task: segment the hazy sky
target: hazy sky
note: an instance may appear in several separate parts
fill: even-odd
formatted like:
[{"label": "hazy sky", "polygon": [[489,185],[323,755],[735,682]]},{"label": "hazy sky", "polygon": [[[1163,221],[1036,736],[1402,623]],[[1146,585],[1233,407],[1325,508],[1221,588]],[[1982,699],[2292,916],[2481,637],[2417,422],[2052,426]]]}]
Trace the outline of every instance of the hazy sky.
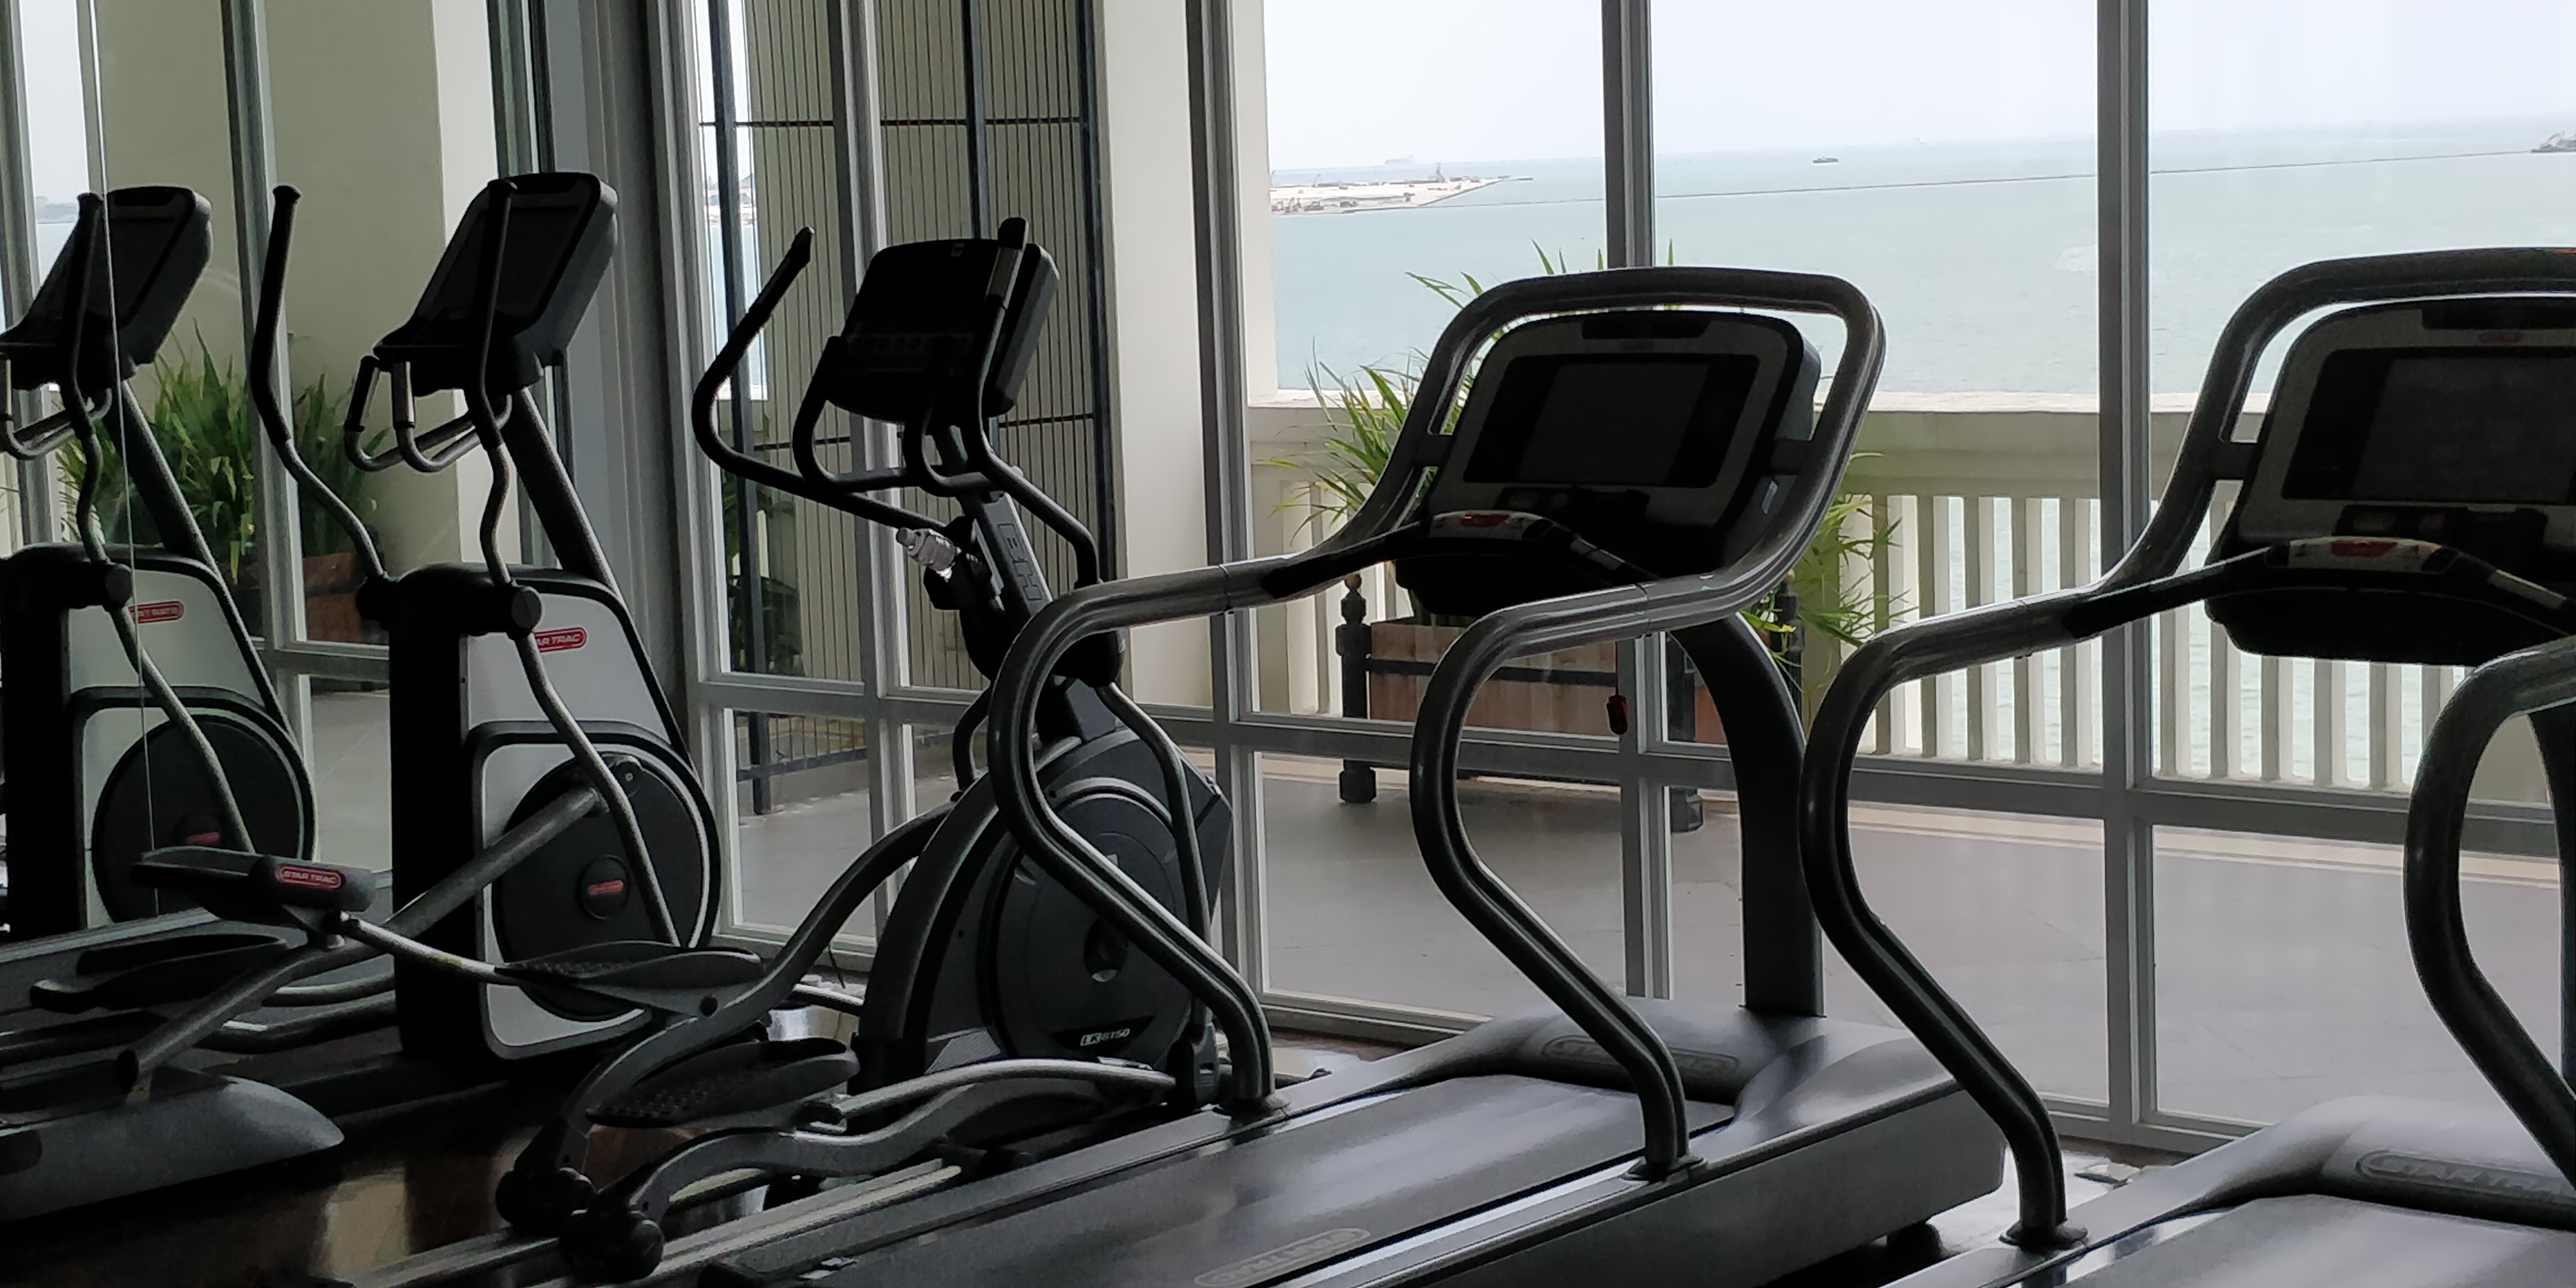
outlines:
[{"label": "hazy sky", "polygon": [[[1657,150],[1679,153],[1819,145],[2064,137],[2093,130],[2093,5],[2080,0],[1659,0],[1653,5]],[[1457,160],[1595,156],[1600,153],[1599,4],[1591,0],[1269,0],[1266,32],[1272,167],[1363,165],[1401,156]],[[2576,3],[2569,0],[2153,0],[2150,67],[2155,129],[2266,127],[2557,114],[2576,130]]]},{"label": "hazy sky", "polygon": [[75,0],[19,0],[31,177],[35,194],[51,200],[68,200],[88,186]]}]

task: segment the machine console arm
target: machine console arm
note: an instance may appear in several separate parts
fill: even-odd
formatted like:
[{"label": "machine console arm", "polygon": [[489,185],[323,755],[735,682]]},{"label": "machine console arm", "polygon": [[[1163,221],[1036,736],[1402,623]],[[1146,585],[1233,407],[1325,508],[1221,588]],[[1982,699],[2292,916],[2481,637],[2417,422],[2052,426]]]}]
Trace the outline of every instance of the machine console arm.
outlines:
[{"label": "machine console arm", "polygon": [[2215,346],[2211,365],[2200,386],[2170,483],[2137,541],[2098,584],[2106,588],[2130,585],[2170,573],[2181,565],[2221,477],[2259,362],[2274,340],[2300,318],[2337,306],[2448,296],[2576,294],[2576,248],[2498,248],[2417,252],[2321,261],[2289,270],[2263,284],[2231,315]]},{"label": "machine console arm", "polygon": [[[938,481],[917,465],[917,446],[911,440],[912,428],[904,426],[903,465],[862,468],[847,474],[836,473],[822,463],[817,452],[819,424],[831,404],[819,381],[809,386],[792,423],[790,439],[791,455],[807,488],[858,499],[862,493],[912,487],[943,495]],[[847,346],[846,338],[837,334],[825,338],[816,363],[818,374],[843,359]],[[908,522],[901,526],[922,526]]]},{"label": "machine console arm", "polygon": [[[364,472],[375,473],[403,464],[424,473],[441,472],[475,446],[472,417],[463,414],[425,433],[419,433],[408,362],[385,363],[371,353],[361,357],[343,425],[344,450],[350,461]],[[391,408],[389,431],[371,429],[363,422],[380,373],[388,383]],[[370,452],[364,444],[369,436],[390,431],[397,446],[385,452]]]},{"label": "machine console arm", "polygon": [[301,195],[293,186],[281,185],[274,190],[274,210],[266,248],[249,359],[249,398],[279,461],[311,502],[320,505],[349,537],[370,582],[385,580],[388,574],[376,542],[347,501],[324,484],[300,455],[277,388],[277,342],[295,214]]},{"label": "machine console arm", "polygon": [[993,440],[999,412],[988,412],[986,402],[995,368],[1000,362],[1013,308],[1034,286],[1034,275],[1044,270],[1041,250],[1028,240],[1026,219],[1015,216],[1005,220],[996,232],[1004,252],[998,256],[986,293],[987,320],[981,353],[972,371],[959,373],[961,381],[971,375],[971,416],[959,419],[962,454],[974,475],[1011,498],[1067,543],[1074,558],[1076,587],[1095,584],[1102,576],[1096,536],[1052,497],[998,455]]},{"label": "machine console arm", "polygon": [[[96,193],[83,193],[78,199],[78,213],[72,238],[63,253],[68,261],[78,264],[79,282],[71,302],[69,332],[62,342],[63,366],[56,383],[61,409],[20,431],[5,404],[0,406],[0,448],[18,460],[39,460],[57,450],[66,440],[92,426],[92,415],[78,387],[88,310],[106,224],[105,202]],[[0,346],[0,404],[8,403],[12,386],[8,349]],[[95,471],[84,473],[85,485]]]},{"label": "machine console arm", "polygon": [[[813,229],[801,228],[781,260],[729,334],[692,392],[691,430],[698,445],[722,470],[759,485],[835,508],[863,519],[899,529],[938,529],[940,521],[864,495],[862,491],[899,485],[902,480],[892,475],[868,488],[828,486],[810,475],[770,464],[726,442],[716,426],[715,405],[719,392],[736,376],[749,349],[812,258]],[[808,443],[825,404],[818,384],[809,389],[796,421],[798,441]],[[837,350],[838,336],[826,342],[825,361]]]}]

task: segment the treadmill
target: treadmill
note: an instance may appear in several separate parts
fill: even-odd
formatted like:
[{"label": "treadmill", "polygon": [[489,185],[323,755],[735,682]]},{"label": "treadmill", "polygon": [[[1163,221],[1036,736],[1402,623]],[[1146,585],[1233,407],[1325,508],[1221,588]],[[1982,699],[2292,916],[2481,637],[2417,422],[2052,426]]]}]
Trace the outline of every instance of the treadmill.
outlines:
[{"label": "treadmill", "polygon": [[[1905,1288],[2335,1285],[2339,1288],[2566,1288],[2576,1275],[2576,1096],[2480,974],[2467,948],[2458,887],[2462,827],[2472,776],[2491,736],[2513,714],[2531,712],[2559,823],[2561,883],[2576,890],[2576,638],[2576,309],[2576,250],[2497,249],[2406,254],[2315,263],[2274,278],[2239,308],[2220,338],[2165,494],[2139,543],[2096,585],[1903,627],[1879,636],[1847,663],[1821,707],[1802,800],[1809,878],[1826,930],[1854,967],[1988,1109],[2011,1143],[2021,1186],[2019,1220],[2000,1244],[1971,1250],[1900,1281]],[[1903,682],[2064,645],[2196,601],[2249,653],[2476,667],[2430,727],[2410,807],[2403,876],[2407,932],[2419,976],[2440,1015],[2507,1108],[2361,1096],[2325,1103],[2066,1212],[2059,1145],[2038,1095],[1868,909],[1854,880],[1847,830],[1850,773],[1862,728],[1880,696]],[[2252,442],[2236,435],[2256,363],[2295,320],[2332,308],[2290,344],[2270,408]],[[2183,571],[2185,548],[2223,481],[2238,493],[2207,564]],[[2576,1069],[2576,1024],[2568,1025],[2568,1064]]]},{"label": "treadmill", "polygon": [[[651,1283],[1189,1286],[1397,1284],[1456,1278],[1479,1283],[1758,1284],[1902,1229],[1994,1188],[2001,1143],[1957,1085],[1903,1032],[1821,1016],[1821,945],[1801,884],[1793,821],[1800,718],[1775,660],[1738,614],[1779,582],[1815,535],[1847,459],[1883,353],[1877,314],[1857,289],[1831,277],[1708,268],[1634,268],[1508,283],[1467,304],[1439,340],[1383,481],[1349,525],[1311,551],[1090,587],[1061,598],[1029,625],[997,675],[992,712],[995,787],[1027,852],[1210,1007],[1232,1053],[1215,1109],[1001,1174],[836,1216],[832,1191],[672,1246]],[[1386,561],[1428,611],[1479,615],[1434,672],[1415,729],[1411,800],[1424,858],[1442,892],[1555,1006],[1278,1091],[1259,1005],[1238,975],[1044,806],[1031,739],[1044,682],[1075,643],[1098,632],[1286,601]],[[1625,998],[1603,983],[1478,860],[1462,826],[1456,785],[1462,729],[1477,686],[1512,656],[1670,630],[1708,681],[1731,738],[1745,833],[1746,1006]],[[1847,342],[1821,413],[1814,408],[1820,362],[1796,325],[1752,309],[1838,318]]]}]

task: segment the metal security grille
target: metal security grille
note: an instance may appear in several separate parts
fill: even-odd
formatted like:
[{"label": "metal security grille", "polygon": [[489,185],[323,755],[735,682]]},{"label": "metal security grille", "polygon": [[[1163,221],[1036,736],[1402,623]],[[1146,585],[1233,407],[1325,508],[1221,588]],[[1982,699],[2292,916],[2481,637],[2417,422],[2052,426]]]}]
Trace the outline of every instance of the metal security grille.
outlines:
[{"label": "metal security grille", "polygon": [[[882,194],[885,237],[892,242],[989,234],[1000,218],[1022,215],[1066,278],[1019,404],[1003,422],[1001,451],[1095,532],[1109,561],[1114,532],[1100,196],[1088,0],[889,0],[874,9],[880,174],[864,184],[845,173],[850,128],[834,66],[855,13],[841,0],[707,0],[703,113],[697,143],[708,179],[699,214],[712,311],[704,343],[711,352],[801,227],[816,230],[815,257],[718,406],[721,428],[739,448],[786,464],[793,413],[823,342],[837,330],[856,273],[849,194],[869,189]],[[866,539],[856,521],[832,509],[728,477],[722,487],[729,665],[739,672],[859,681],[870,632],[860,591],[866,571]],[[909,682],[929,688],[981,688],[949,614],[935,609],[910,579],[902,595]],[[749,716],[741,730],[741,776],[751,784],[755,812],[769,808],[771,779],[794,770],[765,716]],[[834,411],[820,428],[821,455],[834,469],[852,468],[860,427]],[[1061,588],[1074,572],[1063,543],[1037,537],[1047,574]],[[942,502],[914,494],[906,503],[934,514],[949,512]]]},{"label": "metal security grille", "polygon": [[[1115,520],[1105,321],[1104,243],[1089,0],[886,0],[877,7],[881,143],[887,236],[892,242],[990,234],[1001,218],[1026,218],[1033,238],[1053,255],[1065,279],[1017,407],[1002,420],[1001,452],[1094,532],[1107,568],[1115,568]],[[917,584],[907,591],[910,679],[926,687],[981,688],[946,615],[930,609]],[[1059,590],[1071,583],[1072,563],[1062,542],[1035,537],[1049,579]]]},{"label": "metal security grille", "polygon": [[[721,427],[737,447],[794,468],[786,456],[793,409],[824,340],[839,327],[849,250],[842,208],[830,0],[711,0],[707,7],[709,119],[699,122],[710,178],[698,207],[704,262],[715,267],[708,344],[711,351],[800,228],[816,230],[814,261],[719,404]],[[722,485],[729,663],[738,671],[859,680],[869,631],[860,614],[864,548],[856,522],[838,511],[727,476]],[[737,719],[737,778],[748,784],[754,813],[770,809],[777,776],[827,764],[765,714],[748,712]]]}]

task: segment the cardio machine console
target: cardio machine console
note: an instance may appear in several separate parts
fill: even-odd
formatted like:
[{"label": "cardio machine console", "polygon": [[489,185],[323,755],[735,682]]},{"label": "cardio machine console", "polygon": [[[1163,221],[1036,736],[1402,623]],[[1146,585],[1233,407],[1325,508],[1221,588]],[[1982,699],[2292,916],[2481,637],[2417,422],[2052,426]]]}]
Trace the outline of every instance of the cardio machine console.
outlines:
[{"label": "cardio machine console", "polygon": [[[1712,571],[1739,556],[1768,532],[1796,475],[1809,466],[1820,358],[1795,325],[1779,318],[1740,312],[1632,309],[1539,320],[1512,329],[1497,340],[1478,369],[1446,457],[1421,506],[1427,516],[1521,513],[1544,519],[1651,577],[1672,577]],[[1598,586],[1613,578],[1564,560],[1549,568],[1498,545],[1489,558],[1455,551],[1397,558],[1397,577],[1429,613],[1468,615]]]},{"label": "cardio machine console", "polygon": [[[94,283],[86,323],[80,335],[83,368],[77,385],[92,395],[153,360],[211,257],[211,209],[204,196],[183,187],[151,186],[117,189],[104,196],[107,244],[99,262],[105,279]],[[0,352],[10,359],[10,384],[20,391],[62,382],[72,330],[68,319],[79,289],[76,256],[59,254],[19,324],[0,334]],[[114,318],[105,305],[113,283]]]},{"label": "cardio machine console", "polygon": [[374,354],[385,366],[408,362],[413,393],[462,388],[472,373],[483,322],[475,312],[485,249],[508,204],[492,331],[488,387],[495,400],[533,385],[543,367],[559,364],[607,269],[616,245],[616,193],[592,174],[549,172],[516,176],[491,182],[472,201],[411,318],[379,342]]},{"label": "cardio machine console", "polygon": [[[2560,593],[2576,591],[2576,301],[2523,296],[2441,300],[2356,308],[2321,319],[2292,345],[2259,438],[2254,468],[2212,558],[2324,536],[2373,541],[2425,542],[2454,548]],[[2536,626],[2472,605],[2400,606],[2375,593],[2300,592],[2213,601],[2210,614],[2253,652],[2467,665],[2547,638]]]},{"label": "cardio machine console", "polygon": [[[987,310],[1006,246],[998,239],[951,239],[887,246],[872,257],[835,348],[817,370],[815,394],[854,414],[895,423],[916,422],[937,402],[963,393],[943,386],[974,371],[990,321]],[[1017,256],[1009,305],[1002,322],[979,410],[996,416],[1013,408],[1060,279],[1051,255],[1031,243]]]}]

